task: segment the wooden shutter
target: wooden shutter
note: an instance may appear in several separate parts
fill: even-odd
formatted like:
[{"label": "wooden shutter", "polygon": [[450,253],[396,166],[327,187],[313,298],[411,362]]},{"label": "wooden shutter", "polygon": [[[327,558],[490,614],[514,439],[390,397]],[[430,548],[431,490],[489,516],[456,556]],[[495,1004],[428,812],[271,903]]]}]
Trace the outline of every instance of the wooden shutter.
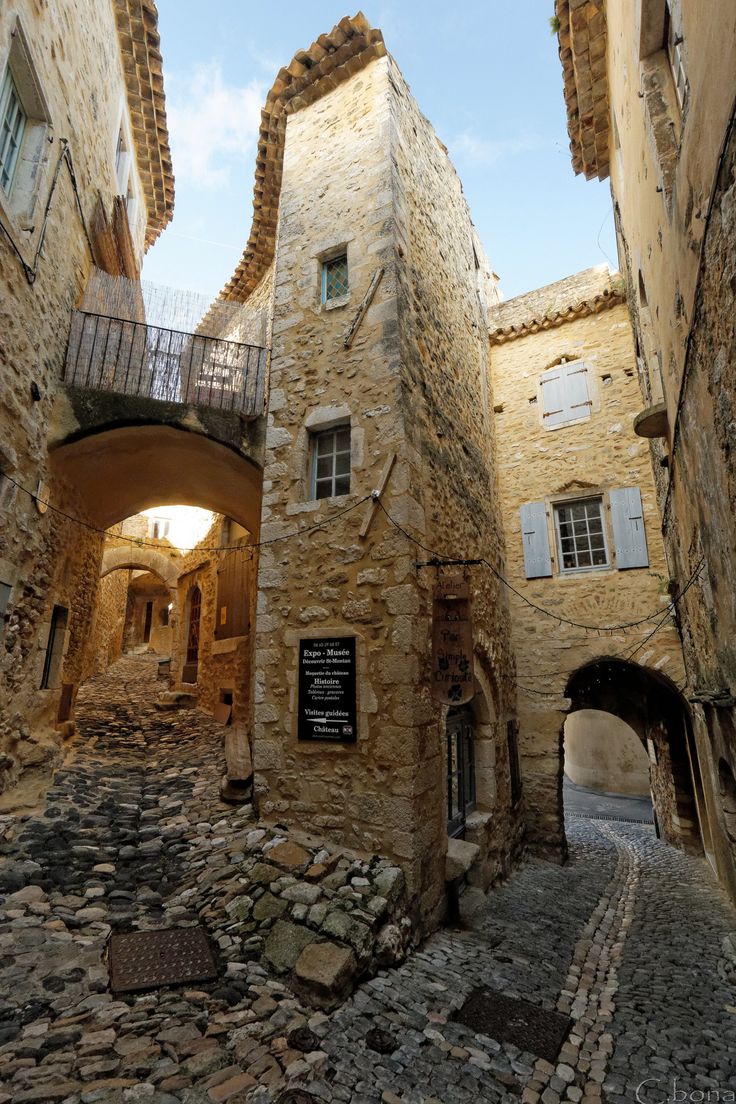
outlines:
[{"label": "wooden shutter", "polygon": [[591,403],[588,385],[588,368],[583,362],[574,362],[563,366],[563,389],[566,414],[566,420],[580,419],[589,415],[591,410]]},{"label": "wooden shutter", "polygon": [[542,389],[543,421],[545,428],[549,428],[586,417],[590,414],[592,404],[590,399],[588,383],[588,366],[581,361],[577,361],[560,365],[542,374],[541,381]]},{"label": "wooden shutter", "polygon": [[544,502],[535,502],[522,505],[520,510],[525,572],[527,578],[547,577],[552,575],[552,568],[546,514],[546,508]]},{"label": "wooden shutter", "polygon": [[636,487],[613,489],[609,492],[612,525],[616,555],[616,567],[622,569],[645,567],[649,564],[640,490]]},{"label": "wooden shutter", "polygon": [[564,397],[562,371],[560,367],[546,372],[541,377],[541,389],[543,412],[543,424],[547,429],[567,420]]}]

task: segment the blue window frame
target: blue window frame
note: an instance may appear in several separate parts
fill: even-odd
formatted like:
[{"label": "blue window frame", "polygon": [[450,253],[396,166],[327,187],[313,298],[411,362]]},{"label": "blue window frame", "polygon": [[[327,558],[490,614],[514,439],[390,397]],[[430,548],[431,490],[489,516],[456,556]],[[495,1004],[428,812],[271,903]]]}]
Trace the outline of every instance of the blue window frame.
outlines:
[{"label": "blue window frame", "polygon": [[322,302],[326,303],[346,296],[349,291],[347,253],[343,253],[322,263],[322,289],[321,294]]}]

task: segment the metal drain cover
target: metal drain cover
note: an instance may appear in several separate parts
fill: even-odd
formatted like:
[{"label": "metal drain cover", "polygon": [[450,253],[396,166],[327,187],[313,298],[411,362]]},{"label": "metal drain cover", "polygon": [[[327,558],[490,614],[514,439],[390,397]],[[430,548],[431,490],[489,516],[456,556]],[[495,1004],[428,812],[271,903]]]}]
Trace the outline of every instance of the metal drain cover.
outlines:
[{"label": "metal drain cover", "polygon": [[135,991],[190,982],[211,980],[217,977],[217,970],[206,934],[203,929],[194,927],[111,934],[109,952],[111,990],[117,993]]},{"label": "metal drain cover", "polygon": [[473,991],[460,1009],[454,1014],[453,1019],[477,1033],[486,1035],[500,1042],[508,1042],[554,1064],[562,1044],[569,1034],[572,1021],[565,1015],[545,1009],[524,1000],[513,998],[489,989],[479,989]]}]

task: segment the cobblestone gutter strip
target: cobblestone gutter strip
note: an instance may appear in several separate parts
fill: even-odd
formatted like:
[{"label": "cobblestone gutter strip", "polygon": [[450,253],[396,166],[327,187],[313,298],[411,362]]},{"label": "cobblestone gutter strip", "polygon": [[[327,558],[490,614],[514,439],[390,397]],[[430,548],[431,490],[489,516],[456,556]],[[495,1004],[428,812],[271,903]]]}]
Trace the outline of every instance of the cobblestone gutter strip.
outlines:
[{"label": "cobblestone gutter strip", "polygon": [[556,1004],[559,1012],[572,1016],[573,1024],[568,1040],[562,1046],[557,1067],[540,1059],[535,1063],[534,1074],[523,1095],[524,1104],[537,1104],[541,1096],[543,1104],[557,1104],[561,1100],[597,1104],[601,1097],[608,1061],[613,1051],[613,1038],[608,1028],[614,1012],[614,997],[617,990],[617,970],[633,915],[640,870],[640,861],[633,848],[605,823],[599,830],[616,846],[618,857],[615,872],[589,919],[576,946],[566,983]]}]

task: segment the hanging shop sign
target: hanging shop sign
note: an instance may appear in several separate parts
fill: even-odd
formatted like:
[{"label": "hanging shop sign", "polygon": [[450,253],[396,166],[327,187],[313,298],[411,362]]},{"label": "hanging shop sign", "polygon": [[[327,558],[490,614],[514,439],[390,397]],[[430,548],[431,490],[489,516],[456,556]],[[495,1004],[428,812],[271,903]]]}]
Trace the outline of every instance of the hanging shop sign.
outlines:
[{"label": "hanging shop sign", "polygon": [[437,579],[433,596],[432,657],[432,697],[440,703],[451,706],[466,703],[474,697],[473,660],[473,640],[470,591],[468,581],[461,575]]},{"label": "hanging shop sign", "polygon": [[324,740],[342,743],[355,743],[357,736],[356,684],[356,637],[300,640],[298,683],[298,740]]}]

